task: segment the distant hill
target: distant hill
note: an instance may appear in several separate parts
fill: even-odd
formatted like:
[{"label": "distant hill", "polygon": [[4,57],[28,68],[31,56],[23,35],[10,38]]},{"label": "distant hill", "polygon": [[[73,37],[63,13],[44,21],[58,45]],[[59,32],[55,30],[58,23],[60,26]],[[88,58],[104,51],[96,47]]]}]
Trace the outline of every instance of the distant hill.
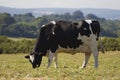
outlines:
[{"label": "distant hill", "polygon": [[87,8],[79,8],[81,9],[75,8],[30,8],[26,9],[22,8],[12,8],[0,6],[0,13],[2,13],[6,12],[12,14],[10,15],[17,14],[31,13],[36,17],[38,17],[43,15],[44,14],[63,14],[67,12],[73,13],[75,10],[81,10],[84,14],[85,15],[91,13],[96,15],[96,16],[108,19],[119,19],[120,21],[120,10],[108,9],[101,9]]}]

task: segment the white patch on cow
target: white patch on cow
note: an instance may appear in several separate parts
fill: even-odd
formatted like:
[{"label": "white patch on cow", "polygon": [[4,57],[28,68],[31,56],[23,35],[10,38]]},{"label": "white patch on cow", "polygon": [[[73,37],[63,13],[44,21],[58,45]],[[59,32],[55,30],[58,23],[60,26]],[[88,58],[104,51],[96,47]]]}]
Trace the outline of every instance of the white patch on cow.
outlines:
[{"label": "white patch on cow", "polygon": [[93,34],[92,33],[89,37],[85,36],[81,36],[81,38],[82,42],[83,42],[88,45],[90,46],[97,45],[97,39],[96,41],[97,36]]},{"label": "white patch on cow", "polygon": [[53,35],[55,35],[55,32],[52,32]]},{"label": "white patch on cow", "polygon": [[92,22],[92,20],[84,20],[89,24],[93,23]]},{"label": "white patch on cow", "polygon": [[[55,21],[51,21],[52,24],[56,25],[56,22]],[[55,35],[54,29],[52,29],[52,34]]]},{"label": "white patch on cow", "polygon": [[55,35],[54,29],[52,27],[52,34]]},{"label": "white patch on cow", "polygon": [[52,22],[55,26],[56,22],[55,21],[51,21],[51,24]]},{"label": "white patch on cow", "polygon": [[88,50],[90,50],[90,46],[91,47],[95,48],[97,45],[97,39],[96,41],[97,36],[93,34],[90,35],[90,37],[85,36],[81,36],[80,32],[77,38],[79,40],[81,40],[84,44],[79,46],[82,47],[79,49],[83,52],[85,52],[86,49],[87,52],[91,52]]},{"label": "white patch on cow", "polygon": [[34,55],[30,55],[30,59],[33,64],[34,59]]},{"label": "white patch on cow", "polygon": [[92,34],[93,34],[93,32],[90,24],[89,23],[89,28]]},{"label": "white patch on cow", "polygon": [[[52,34],[55,35],[54,29],[52,27]],[[56,25],[56,22],[55,21],[51,21],[52,24]]]},{"label": "white patch on cow", "polygon": [[82,21],[79,21],[78,24],[77,28],[79,29],[82,25]]},{"label": "white patch on cow", "polygon": [[45,27],[45,25],[40,26],[43,27]]},{"label": "white patch on cow", "polygon": [[81,34],[79,32],[77,39],[80,40],[81,40]]}]

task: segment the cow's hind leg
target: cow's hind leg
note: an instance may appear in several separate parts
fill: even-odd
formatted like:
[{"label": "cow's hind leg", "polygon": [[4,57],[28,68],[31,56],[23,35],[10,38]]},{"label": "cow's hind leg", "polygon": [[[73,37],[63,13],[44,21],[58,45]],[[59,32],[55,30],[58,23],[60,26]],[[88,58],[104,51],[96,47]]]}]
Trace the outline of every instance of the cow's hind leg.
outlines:
[{"label": "cow's hind leg", "polygon": [[91,54],[90,52],[86,52],[85,54],[85,58],[82,65],[82,68],[85,68],[87,64]]},{"label": "cow's hind leg", "polygon": [[54,58],[53,58],[55,63],[54,65],[56,69],[57,67],[58,69],[58,64],[57,59],[57,57],[58,59],[57,54],[55,54]]},{"label": "cow's hind leg", "polygon": [[93,51],[94,63],[95,61],[94,67],[97,68],[98,68],[98,56],[99,54],[97,49],[94,49]]}]

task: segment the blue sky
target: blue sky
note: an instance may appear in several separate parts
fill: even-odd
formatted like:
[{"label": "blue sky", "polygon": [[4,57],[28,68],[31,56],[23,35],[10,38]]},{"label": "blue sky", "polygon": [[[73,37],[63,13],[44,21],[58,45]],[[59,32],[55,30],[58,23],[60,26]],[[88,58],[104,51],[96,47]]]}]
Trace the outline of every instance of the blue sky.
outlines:
[{"label": "blue sky", "polygon": [[0,0],[0,6],[3,6],[17,8],[101,8],[116,9],[120,9],[120,0]]}]

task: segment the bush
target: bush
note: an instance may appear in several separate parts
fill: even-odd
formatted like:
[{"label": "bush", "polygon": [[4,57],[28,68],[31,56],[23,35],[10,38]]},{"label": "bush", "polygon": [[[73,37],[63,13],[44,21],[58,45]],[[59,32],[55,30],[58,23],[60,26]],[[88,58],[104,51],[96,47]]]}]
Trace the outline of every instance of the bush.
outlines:
[{"label": "bush", "polygon": [[[27,53],[31,51],[33,49],[35,41],[33,40],[27,40],[25,39],[17,41],[11,40],[4,36],[0,36],[0,54],[5,53],[9,53],[7,54],[14,53]],[[104,48],[104,50],[109,51],[113,51],[118,50],[119,52],[120,48],[120,38],[103,38],[101,42],[100,43],[99,41],[98,47],[100,50],[101,43],[103,44]],[[72,52],[70,50],[67,52]]]},{"label": "bush", "polygon": [[[120,50],[120,38],[103,38],[101,42],[104,47],[104,50],[109,51],[113,51]],[[99,46],[98,46],[100,49],[100,45],[101,45],[99,41]]]},{"label": "bush", "polygon": [[33,39],[32,41],[30,40],[24,40],[26,39],[18,41],[11,40],[4,36],[0,36],[0,53],[27,53],[31,51],[33,47],[34,43]]}]

